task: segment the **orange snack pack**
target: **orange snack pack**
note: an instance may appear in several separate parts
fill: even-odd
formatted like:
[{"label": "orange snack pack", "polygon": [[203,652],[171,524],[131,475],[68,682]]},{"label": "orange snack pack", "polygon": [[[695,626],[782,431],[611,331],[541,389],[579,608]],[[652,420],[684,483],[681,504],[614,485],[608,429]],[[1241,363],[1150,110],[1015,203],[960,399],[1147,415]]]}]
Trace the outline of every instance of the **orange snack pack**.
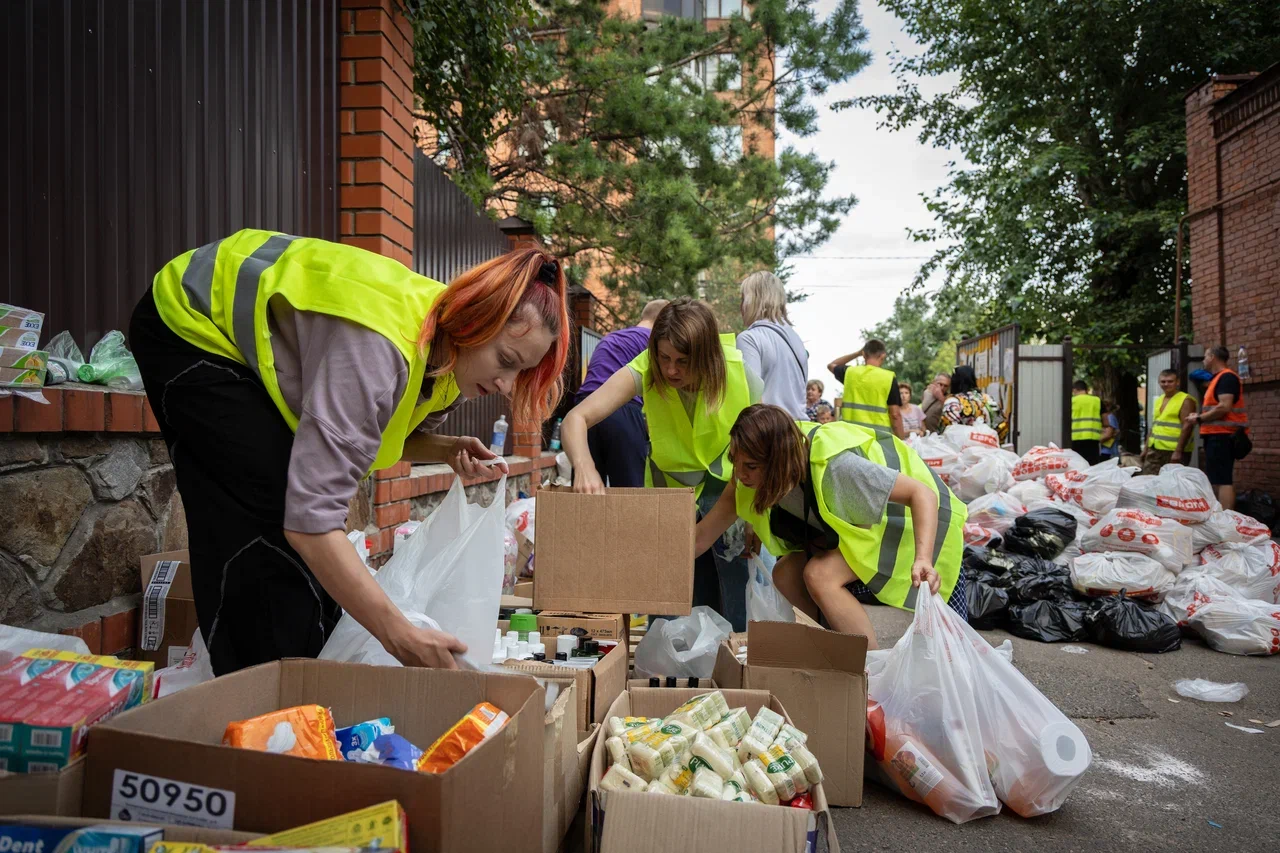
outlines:
[{"label": "orange snack pack", "polygon": [[417,771],[440,774],[459,761],[471,750],[501,729],[509,719],[508,715],[490,703],[482,702],[477,705],[465,716],[434,742],[424,753],[417,763]]},{"label": "orange snack pack", "polygon": [[234,747],[323,760],[341,760],[335,735],[335,725],[329,709],[316,705],[306,705],[285,709],[242,721],[230,723],[224,733],[223,744]]}]

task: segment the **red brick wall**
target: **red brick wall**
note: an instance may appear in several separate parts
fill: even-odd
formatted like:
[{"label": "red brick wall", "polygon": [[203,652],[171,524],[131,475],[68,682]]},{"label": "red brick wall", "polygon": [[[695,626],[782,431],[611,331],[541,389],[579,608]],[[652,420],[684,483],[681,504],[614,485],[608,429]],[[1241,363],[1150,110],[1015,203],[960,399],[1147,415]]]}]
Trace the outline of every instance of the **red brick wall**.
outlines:
[{"label": "red brick wall", "polygon": [[[1245,78],[1216,78],[1187,96],[1188,209],[1193,215],[1190,226],[1191,294],[1195,341],[1206,346],[1226,345],[1234,358],[1240,345],[1246,346],[1252,375],[1244,390],[1255,449],[1252,455],[1236,465],[1237,488],[1260,487],[1280,496],[1280,219],[1280,193],[1266,189],[1267,184],[1280,178],[1280,102],[1273,101],[1234,127],[1215,132],[1214,117],[1270,84],[1266,76],[1252,81]],[[1238,92],[1227,105],[1218,103],[1231,92]]]}]

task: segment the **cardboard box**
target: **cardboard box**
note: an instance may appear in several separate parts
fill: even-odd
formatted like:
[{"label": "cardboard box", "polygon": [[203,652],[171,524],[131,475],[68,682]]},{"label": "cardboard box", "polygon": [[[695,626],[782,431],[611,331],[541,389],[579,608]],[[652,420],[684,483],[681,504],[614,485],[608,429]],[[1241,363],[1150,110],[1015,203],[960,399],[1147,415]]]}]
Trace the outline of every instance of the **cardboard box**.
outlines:
[{"label": "cardboard box", "polygon": [[43,313],[33,311],[0,302],[0,328],[12,328],[27,332],[33,332],[38,335],[42,329],[44,317]]},{"label": "cardboard box", "polygon": [[47,368],[48,357],[46,352],[30,349],[0,345],[0,368],[7,368],[23,370],[43,370]]},{"label": "cardboard box", "polygon": [[[541,853],[542,834],[544,690],[531,678],[489,673],[367,666],[312,660],[288,660],[254,667],[201,684],[129,712],[91,731],[85,778],[84,814],[109,819],[117,779],[131,773],[202,787],[203,792],[223,792],[230,803],[232,829],[261,833],[278,832],[395,799],[407,810],[411,849],[422,851],[496,850]],[[427,747],[481,701],[489,701],[510,715],[508,723],[443,774],[416,773],[388,767],[306,759],[221,746],[221,739],[228,723],[311,702],[331,708],[339,727],[387,715],[410,742]]]},{"label": "cardboard box", "polygon": [[188,551],[176,551],[144,556],[141,561],[141,586],[144,591],[139,623],[138,658],[155,663],[158,668],[177,665],[182,660],[199,625],[193,596]]},{"label": "cardboard box", "polygon": [[62,768],[58,773],[38,774],[0,774],[0,815],[50,815],[76,817],[81,814],[85,764],[83,759]]},{"label": "cardboard box", "polygon": [[[627,689],[632,690],[640,688],[667,689],[680,689],[713,690],[720,686],[712,679],[698,679],[682,678],[676,679],[676,684],[668,686],[665,678],[658,678],[659,684],[655,686],[651,683],[651,679],[633,678],[627,681]],[[691,681],[696,681],[696,684],[690,684]]]},{"label": "cardboard box", "polygon": [[[570,613],[557,611],[544,611],[537,616],[538,629],[543,642],[551,652],[554,652],[554,642],[551,638],[566,634],[572,634],[580,638],[593,638],[599,640],[614,640],[625,646],[629,643],[629,632],[627,616],[620,614]],[[499,620],[496,625],[504,634],[509,628],[509,620]]]},{"label": "cardboard box", "polygon": [[393,800],[381,804],[256,839],[249,843],[249,847],[299,848],[346,847],[386,851],[388,853],[409,853],[407,816],[399,803]]},{"label": "cardboard box", "polygon": [[0,368],[0,386],[7,387],[43,387],[47,369],[8,368]]},{"label": "cardboard box", "polygon": [[590,613],[685,615],[690,614],[693,588],[695,509],[692,489],[608,489],[604,495],[577,494],[567,490],[550,488],[537,490],[537,532],[536,577],[533,600],[535,609]]},{"label": "cardboard box", "polygon": [[518,581],[515,585],[512,595],[519,598],[533,599],[534,582],[531,580]]},{"label": "cardboard box", "polygon": [[[592,755],[587,793],[591,824],[588,848],[599,853],[665,853],[674,846],[681,850],[730,851],[734,853],[801,853],[818,850],[817,835],[825,832],[831,853],[838,853],[839,845],[832,828],[824,782],[812,788],[814,811],[754,803],[737,803],[691,797],[656,796],[628,791],[609,793],[598,790],[606,765],[604,738],[598,737]],[[665,716],[691,698],[711,691],[643,688],[622,693],[607,712],[608,716]],[[765,704],[790,721],[784,705],[764,690],[721,690],[730,708],[746,707],[753,716]]]},{"label": "cardboard box", "polygon": [[25,330],[18,328],[0,328],[0,347],[7,347],[30,351],[38,349],[40,336],[39,332]]},{"label": "cardboard box", "polygon": [[605,713],[616,697],[624,691],[628,673],[628,662],[625,648],[620,645],[604,656],[592,669],[580,670],[557,667],[550,663],[509,660],[502,665],[512,670],[531,674],[539,678],[567,679],[572,678],[576,685],[576,726],[578,730],[588,730],[593,723],[603,722]]},{"label": "cardboard box", "polygon": [[[767,690],[791,710],[795,725],[810,736],[807,745],[823,768],[825,792],[833,806],[858,806],[862,805],[867,697],[865,670],[867,638],[794,623],[750,622],[747,634],[734,634],[719,647],[713,677],[720,687]],[[734,655],[745,641],[748,646],[748,663],[740,664]]]},{"label": "cardboard box", "polygon": [[[171,825],[163,825],[165,841],[177,844],[238,845],[260,838],[259,834]],[[30,813],[15,816],[7,821],[11,823],[43,826],[81,828],[96,825],[123,826],[130,826],[134,824],[112,821],[104,821],[71,816],[47,816],[41,813]],[[163,851],[163,844],[152,847],[152,851]]]},{"label": "cardboard box", "polygon": [[585,791],[591,751],[600,727],[595,725],[584,731],[579,731],[576,725],[577,684],[571,679],[554,679],[563,689],[544,718],[543,853],[555,853],[560,850],[575,818],[580,813]]}]

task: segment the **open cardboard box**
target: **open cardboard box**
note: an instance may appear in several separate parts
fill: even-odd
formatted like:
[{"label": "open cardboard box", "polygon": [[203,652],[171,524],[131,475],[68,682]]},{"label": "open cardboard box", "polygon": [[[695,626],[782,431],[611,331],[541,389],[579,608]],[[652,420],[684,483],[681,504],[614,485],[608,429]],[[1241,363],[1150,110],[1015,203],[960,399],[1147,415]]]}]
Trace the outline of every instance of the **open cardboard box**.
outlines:
[{"label": "open cardboard box", "polygon": [[[754,803],[739,803],[682,796],[667,796],[627,791],[608,793],[598,789],[606,768],[605,738],[598,737],[592,755],[588,788],[590,820],[587,847],[597,853],[668,853],[671,849],[717,851],[737,853],[816,853],[818,833],[826,834],[830,852],[838,853],[839,846],[831,824],[824,783],[812,787],[813,811]],[[608,716],[665,716],[693,697],[712,691],[700,689],[641,688],[621,693],[608,712]],[[791,720],[782,704],[765,690],[721,690],[730,708],[745,707],[753,717],[763,705]]]},{"label": "open cardboard box", "polygon": [[[85,774],[84,813],[89,817],[112,818],[112,796],[119,770],[235,793],[233,829],[250,832],[272,833],[397,799],[408,813],[411,848],[422,851],[502,850],[542,853],[545,691],[533,680],[515,675],[359,665],[309,660],[285,660],[227,675],[125,713],[91,731]],[[287,707],[314,703],[330,708],[339,727],[387,715],[406,739],[425,748],[481,701],[488,701],[511,716],[507,724],[443,774],[429,774],[348,762],[313,760],[221,746],[225,725]]]},{"label": "open cardboard box", "polygon": [[574,820],[580,811],[585,790],[591,752],[600,726],[592,725],[587,731],[579,731],[575,723],[577,686],[573,679],[543,679],[561,684],[561,692],[544,718],[543,853],[555,853],[560,850]]},{"label": "open cardboard box", "polygon": [[[224,846],[241,845],[260,837],[262,834],[170,825],[158,825],[164,832],[164,842],[173,842]],[[74,817],[61,817],[27,814],[5,819],[6,823],[32,826],[82,828],[101,825],[138,826],[138,823],[128,822],[98,820]]]},{"label": "open cardboard box", "polygon": [[81,814],[85,764],[83,757],[55,773],[39,774],[16,773],[0,775],[0,815],[41,815],[77,817]]},{"label": "open cardboard box", "polygon": [[578,730],[587,730],[595,723],[603,722],[605,712],[616,697],[625,689],[628,671],[628,663],[625,647],[618,645],[589,670],[576,670],[544,662],[509,660],[502,665],[514,672],[527,673],[539,678],[572,679],[576,685],[576,725]]},{"label": "open cardboard box", "polygon": [[604,495],[575,494],[571,490],[554,488],[539,489],[536,497],[537,537],[536,568],[533,600],[535,609],[587,613],[688,615],[691,611],[693,586],[695,513],[692,489],[632,488],[607,489]]},{"label": "open cardboard box", "polygon": [[[750,622],[746,634],[732,634],[718,649],[713,678],[720,687],[769,691],[791,710],[796,727],[810,735],[807,744],[823,769],[825,793],[833,806],[858,806],[862,805],[866,715],[866,637],[793,623]],[[748,646],[748,664],[740,664],[735,655],[744,643]]]}]

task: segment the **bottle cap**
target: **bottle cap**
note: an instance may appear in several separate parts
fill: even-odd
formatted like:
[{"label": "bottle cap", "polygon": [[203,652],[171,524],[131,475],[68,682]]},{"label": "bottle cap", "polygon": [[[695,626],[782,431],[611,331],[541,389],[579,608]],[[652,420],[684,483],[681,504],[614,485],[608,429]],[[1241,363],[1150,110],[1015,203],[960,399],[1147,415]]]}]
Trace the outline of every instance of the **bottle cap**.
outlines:
[{"label": "bottle cap", "polygon": [[529,649],[530,653],[536,656],[541,655],[545,658],[546,647],[542,642],[532,643],[529,644]]},{"label": "bottle cap", "polygon": [[535,630],[531,630],[528,634],[528,640],[531,646],[532,646],[541,642],[541,633]]},{"label": "bottle cap", "polygon": [[517,642],[519,638],[518,635],[519,632],[515,630],[508,630],[505,636],[507,641],[511,643]]},{"label": "bottle cap", "polygon": [[555,661],[568,661],[568,654],[564,652],[557,652],[555,656]]},{"label": "bottle cap", "polygon": [[515,631],[521,634],[527,635],[538,628],[537,617],[531,613],[514,613],[511,617],[509,623],[509,631]]},{"label": "bottle cap", "polygon": [[563,653],[567,657],[570,652],[577,648],[577,640],[576,636],[567,634],[557,636],[556,641],[556,650],[558,654]]}]

